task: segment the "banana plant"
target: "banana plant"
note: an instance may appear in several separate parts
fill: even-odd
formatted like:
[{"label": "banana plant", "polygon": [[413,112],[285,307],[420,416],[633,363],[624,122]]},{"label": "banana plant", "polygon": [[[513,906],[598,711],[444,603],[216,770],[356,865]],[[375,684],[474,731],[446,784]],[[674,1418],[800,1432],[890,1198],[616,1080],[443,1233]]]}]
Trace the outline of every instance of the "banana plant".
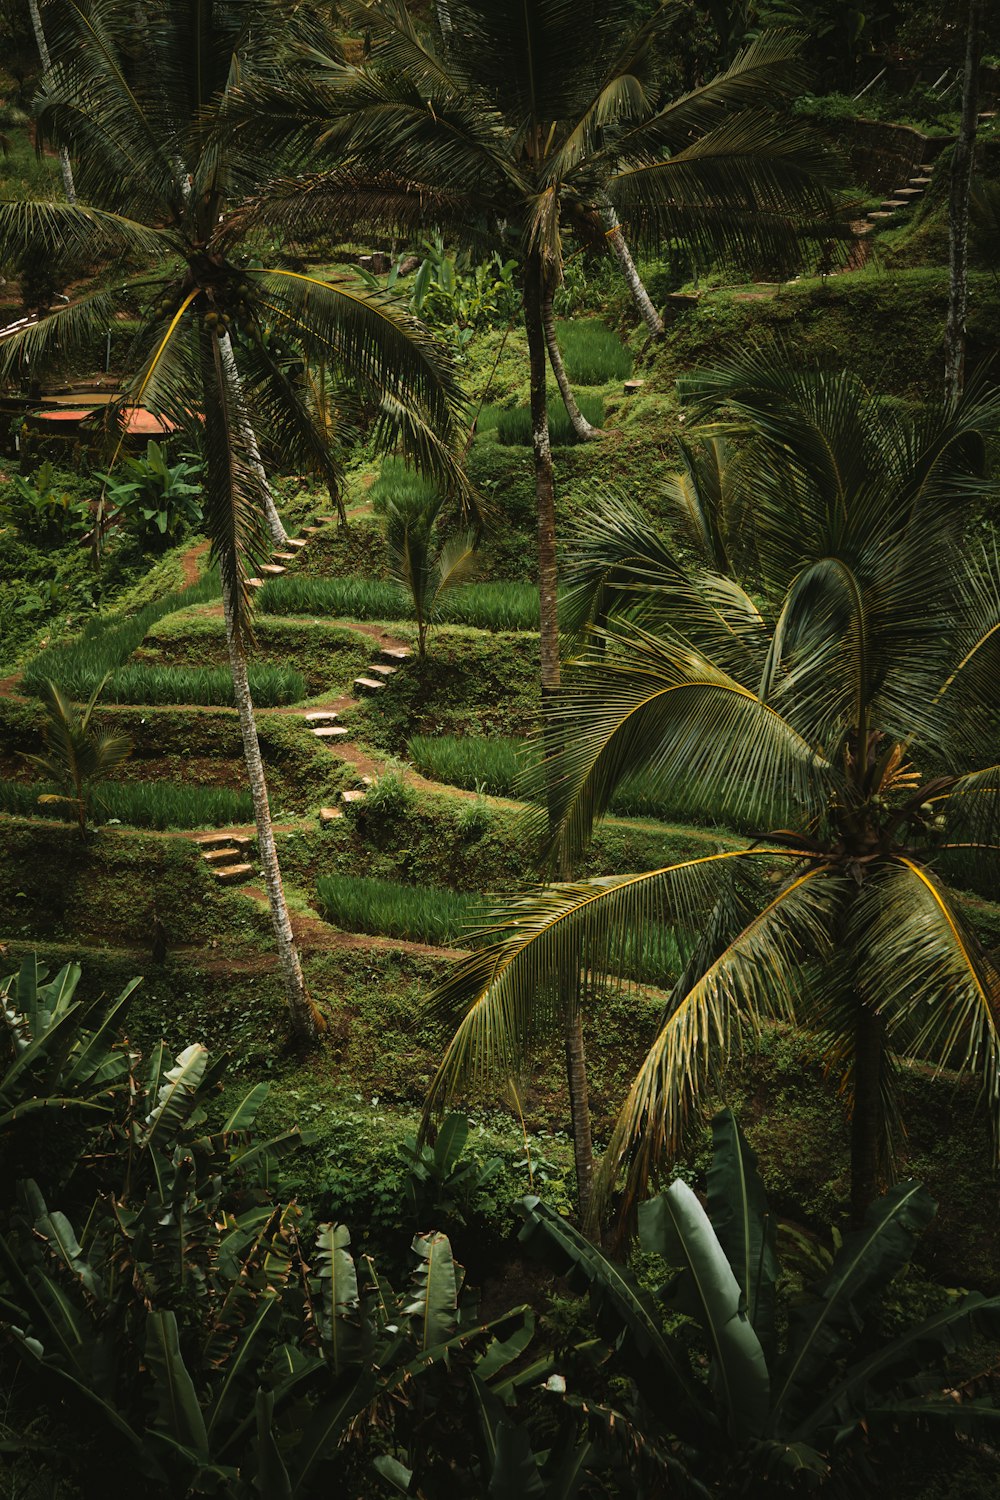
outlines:
[{"label": "banana plant", "polygon": [[85,837],[87,819],[94,804],[102,804],[92,785],[95,780],[131,755],[132,743],[128,737],[99,730],[91,722],[96,703],[110,675],[106,673],[95,688],[88,703],[80,714],[51,679],[47,679],[40,697],[47,716],[45,756],[25,755],[24,759],[57,785],[59,792],[41,794],[38,799],[40,804],[64,806],[75,814],[81,837]]},{"label": "banana plant", "polygon": [[141,980],[133,978],[110,1004],[104,996],[88,1001],[76,997],[82,971],[78,963],[68,963],[51,979],[34,954],[24,960],[18,973],[0,981],[0,1131],[9,1132],[18,1122],[45,1113],[81,1112],[98,1120],[111,1114],[117,1094],[125,1087],[129,1071],[129,1056],[116,1040],[131,996]]},{"label": "banana plant", "polygon": [[[632,1379],[635,1400],[617,1423],[636,1434],[632,1453],[658,1457],[655,1480],[637,1474],[639,1496],[659,1494],[658,1485],[679,1477],[703,1495],[738,1480],[776,1490],[837,1480],[851,1464],[865,1466],[864,1446],[926,1424],[982,1435],[1000,1432],[1000,1412],[989,1400],[964,1399],[946,1375],[946,1356],[978,1336],[1000,1334],[1000,1297],[949,1295],[946,1305],[893,1338],[879,1341],[869,1316],[892,1277],[905,1266],[937,1207],[920,1183],[903,1181],[870,1206],[863,1227],[845,1237],[820,1278],[778,1315],[776,1303],[781,1290],[774,1224],[753,1153],[730,1110],[713,1120],[714,1151],[706,1207],[681,1179],[638,1210],[641,1246],[678,1269],[655,1295],[537,1198],[525,1198],[521,1240],[581,1292],[588,1291],[597,1327]],[[664,1330],[664,1313],[683,1316],[700,1334],[706,1357],[692,1365],[685,1336]]]},{"label": "banana plant", "polygon": [[303,1247],[303,1210],[274,1200],[273,1181],[279,1157],[302,1140],[295,1129],[269,1140],[254,1138],[253,1127],[268,1085],[254,1086],[218,1126],[210,1122],[209,1105],[221,1079],[222,1064],[196,1043],[172,1058],[161,1043],[143,1063],[131,1054],[110,1150],[88,1165],[99,1191],[82,1223],[51,1205],[33,1180],[20,1183],[18,1203],[0,1236],[0,1324],[41,1391],[60,1390],[66,1413],[120,1445],[124,1460],[159,1496],[207,1491],[244,1500],[264,1494],[305,1500],[328,1475],[349,1474],[368,1462],[357,1435],[374,1424],[408,1442],[409,1413],[420,1405],[419,1387],[434,1385],[434,1401],[447,1410],[451,1385],[469,1403],[468,1368],[495,1382],[532,1336],[527,1308],[483,1324],[463,1296],[464,1274],[445,1235],[434,1231],[414,1237],[409,1279],[395,1291],[368,1257],[356,1263],[345,1225],[321,1224],[308,1257]]}]

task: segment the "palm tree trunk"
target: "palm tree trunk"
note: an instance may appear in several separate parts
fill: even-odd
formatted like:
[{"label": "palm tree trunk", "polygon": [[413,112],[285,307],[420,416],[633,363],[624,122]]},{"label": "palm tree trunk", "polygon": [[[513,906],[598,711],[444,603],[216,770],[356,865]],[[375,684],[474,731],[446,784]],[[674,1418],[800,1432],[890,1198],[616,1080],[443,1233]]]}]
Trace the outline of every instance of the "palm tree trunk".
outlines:
[{"label": "palm tree trunk", "polygon": [[881,1089],[885,1039],[885,1021],[859,1000],[855,1031],[854,1076],[854,1093],[851,1123],[851,1218],[855,1227],[861,1227],[867,1209],[879,1191],[879,1167],[882,1154],[882,1114]]},{"label": "palm tree trunk", "polygon": [[982,39],[983,0],[969,0],[961,125],[951,164],[949,207],[949,297],[945,336],[945,375],[946,395],[956,399],[963,389],[968,295],[968,242],[970,185],[975,152],[978,112],[978,86]]},{"label": "palm tree trunk", "polygon": [[[530,397],[536,489],[540,615],[541,686],[543,711],[560,685],[558,610],[558,583],[554,497],[554,476],[547,416],[546,379],[546,346],[543,317],[546,294],[543,268],[538,255],[531,255],[525,268],[524,309],[529,355],[531,393]],[[585,1222],[589,1210],[593,1172],[593,1153],[581,1016],[570,995],[562,995],[571,1120],[581,1218]]]},{"label": "palm tree trunk", "polygon": [[539,573],[541,686],[543,702],[560,684],[560,671],[557,595],[557,572],[554,500],[554,476],[547,413],[546,382],[546,352],[542,313],[544,291],[542,266],[537,255],[531,255],[526,266],[524,296],[525,323],[529,352],[531,421],[536,493],[538,568]]},{"label": "palm tree trunk", "polygon": [[542,300],[542,320],[549,360],[562,396],[563,401],[572,426],[580,441],[588,441],[604,435],[596,428],[584,417],[577,404],[567,375],[556,335],[552,308],[553,294],[550,288]]},{"label": "palm tree trunk", "polygon": [[564,1038],[580,1222],[585,1228],[589,1226],[591,1209],[594,1168],[592,1135],[584,1042],[582,1013],[578,1007],[565,1009]]},{"label": "palm tree trunk", "polygon": [[[31,19],[43,72],[43,79],[47,78],[51,71],[51,60],[44,32],[38,0],[28,0]],[[62,146],[59,150],[60,165],[66,197],[69,204],[75,205],[77,201],[74,178],[67,148]]]},{"label": "palm tree trunk", "polygon": [[268,794],[249,687],[245,652],[238,634],[233,627],[232,599],[223,575],[223,602],[230,664],[247,768],[254,808],[259,851],[293,1035],[300,1044],[314,1043],[323,1023],[306,989],[284,893],[271,820]]},{"label": "palm tree trunk", "polygon": [[236,413],[241,435],[246,447],[251,464],[259,478],[264,501],[268,532],[275,547],[281,547],[289,539],[275,507],[271,490],[261,458],[255,434],[246,411],[240,379],[230,337],[227,332],[220,341],[223,366],[228,384],[230,401]]},{"label": "palm tree trunk", "polygon": [[626,243],[616,211],[608,198],[603,198],[601,206],[601,214],[609,246],[617,261],[638,309],[652,336],[659,337],[664,334],[664,325],[647,292]]}]

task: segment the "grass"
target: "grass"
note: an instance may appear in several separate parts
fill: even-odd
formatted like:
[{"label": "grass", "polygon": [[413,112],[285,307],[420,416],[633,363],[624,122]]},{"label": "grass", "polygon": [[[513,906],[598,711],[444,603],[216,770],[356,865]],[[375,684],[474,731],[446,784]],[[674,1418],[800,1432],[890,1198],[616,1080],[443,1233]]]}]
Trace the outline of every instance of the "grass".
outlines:
[{"label": "grass", "polygon": [[[134,664],[117,669],[112,674],[102,694],[102,702],[124,704],[191,704],[209,707],[234,707],[232,677],[227,667],[167,667],[150,664]],[[249,666],[248,674],[251,696],[256,707],[269,707],[300,701],[307,696],[305,679],[301,673],[291,668],[258,664]]]},{"label": "grass", "polygon": [[383,460],[379,476],[370,489],[367,496],[375,512],[384,513],[388,504],[420,498],[429,501],[438,494],[439,488],[436,483],[418,474],[398,457],[388,456]]},{"label": "grass", "polygon": [[438,887],[409,885],[386,880],[338,875],[320,876],[317,882],[318,907],[326,919],[343,930],[385,935],[436,946],[444,946],[462,940],[468,930],[477,926],[476,913],[482,905],[480,898]]},{"label": "grass", "polygon": [[[51,647],[28,661],[22,676],[23,689],[29,693],[38,693],[47,677],[52,679],[72,698],[85,701],[105,674],[123,666],[142,642],[150,627],[165,616],[186,606],[215,600],[221,595],[218,574],[212,573],[187,588],[175,591],[126,618],[100,617],[90,620],[78,639],[69,643]],[[118,700],[123,701],[154,701],[150,700]]]},{"label": "grass", "polygon": [[557,337],[569,380],[573,385],[600,386],[613,381],[620,382],[630,377],[633,366],[632,354],[623,345],[617,335],[602,322],[595,319],[575,319],[556,322]]},{"label": "grass", "polygon": [[[412,606],[406,594],[394,584],[354,578],[319,579],[300,576],[286,576],[270,580],[258,595],[258,607],[262,614],[285,615],[307,614],[329,618],[344,617],[362,620],[412,620]],[[437,621],[490,630],[535,630],[538,626],[538,590],[534,584],[511,582],[466,584],[446,596],[436,617]]]},{"label": "grass", "polygon": [[[251,823],[253,819],[252,799],[249,790],[174,784],[158,781],[125,781],[99,784],[95,792],[105,807],[98,809],[99,820],[113,819],[137,828],[153,829],[215,827]],[[37,816],[68,820],[67,808],[37,803],[39,795],[56,791],[52,785],[0,780],[0,811],[21,816]]]},{"label": "grass", "polygon": [[[507,409],[485,405],[479,415],[476,426],[477,436],[494,431],[499,444],[506,446],[532,446],[532,427],[530,410],[527,406]],[[578,441],[560,397],[557,393],[550,396],[548,410],[550,440],[553,446],[571,445]],[[582,414],[594,426],[602,428],[604,420],[604,400],[598,395],[582,393],[578,397],[578,405]]]}]

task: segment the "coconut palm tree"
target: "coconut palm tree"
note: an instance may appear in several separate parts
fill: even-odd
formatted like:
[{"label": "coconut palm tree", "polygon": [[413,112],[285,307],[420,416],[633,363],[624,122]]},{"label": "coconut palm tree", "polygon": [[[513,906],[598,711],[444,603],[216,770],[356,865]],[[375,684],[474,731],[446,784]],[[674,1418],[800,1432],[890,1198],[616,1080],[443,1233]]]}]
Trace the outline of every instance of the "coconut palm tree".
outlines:
[{"label": "coconut palm tree", "polygon": [[95,781],[131,755],[132,742],[129,737],[98,730],[91,722],[98,699],[107,681],[106,674],[95,687],[90,699],[80,714],[51,679],[46,679],[42,700],[47,717],[45,755],[25,755],[24,759],[53,782],[60,791],[39,795],[39,803],[66,807],[76,817],[81,837],[85,836],[87,818],[95,801],[100,801],[94,787]]},{"label": "coconut palm tree", "polygon": [[299,1037],[314,1035],[320,1019],[305,990],[282,887],[247,675],[252,626],[248,578],[283,532],[272,503],[258,445],[258,436],[291,463],[319,471],[338,498],[342,473],[327,430],[278,348],[292,343],[310,365],[340,370],[351,384],[344,403],[374,411],[376,441],[399,444],[404,455],[454,485],[462,481],[451,452],[462,398],[448,357],[393,298],[368,292],[345,276],[321,278],[262,262],[228,212],[230,203],[263,182],[266,167],[259,147],[221,149],[210,125],[234,81],[274,62],[293,40],[316,39],[303,8],[267,0],[162,5],[122,0],[67,1],[50,25],[51,65],[40,100],[39,127],[74,152],[79,203],[0,202],[0,248],[40,242],[56,258],[72,250],[106,266],[115,258],[121,274],[0,342],[0,374],[99,338],[120,310],[141,309],[142,321],[121,402],[147,405],[201,444],[206,464],[205,523],[220,570],[229,655],[257,826],[259,850],[293,1027]]},{"label": "coconut palm tree", "polygon": [[637,954],[672,983],[656,1036],[623,1104],[595,1182],[596,1207],[606,1209],[625,1169],[624,1221],[670,1154],[743,1030],[768,1016],[807,1026],[824,1040],[828,1067],[840,1081],[851,1115],[852,1212],[857,1222],[891,1168],[900,1128],[896,1079],[900,1059],[913,1058],[978,1075],[994,1135],[1000,1136],[1000,965],[980,944],[958,891],[996,878],[1000,831],[996,688],[1000,666],[1000,558],[975,543],[969,525],[985,492],[983,433],[996,426],[1000,399],[974,393],[914,416],[887,407],[851,376],[803,373],[771,348],[700,381],[700,400],[724,403],[751,435],[736,461],[702,453],[675,484],[673,498],[704,537],[723,536],[741,491],[744,538],[739,574],[712,563],[687,563],[629,502],[610,498],[579,538],[573,581],[578,613],[598,618],[552,712],[572,730],[559,757],[557,847],[575,856],[624,777],[642,771],[677,814],[722,820],[745,834],[722,849],[635,874],[560,883],[497,910],[491,943],[460,964],[436,994],[434,1011],[459,1023],[429,1093],[432,1110],[474,1077],[523,1067],[540,1032],[559,1025],[567,986],[575,1009],[598,1012],[605,988],[634,980]]},{"label": "coconut palm tree", "polygon": [[248,89],[232,128],[276,144],[313,171],[272,186],[258,214],[270,222],[357,234],[359,225],[397,235],[436,225],[475,254],[504,240],[520,258],[531,383],[531,405],[537,498],[542,684],[547,693],[559,682],[553,468],[547,418],[545,313],[562,275],[564,237],[570,230],[603,243],[609,209],[634,233],[650,241],[681,237],[701,256],[788,260],[808,227],[831,213],[832,165],[809,131],[774,113],[775,100],[800,85],[799,37],[769,32],[744,49],[724,73],[680,99],[662,99],[653,75],[654,45],[673,20],[667,5],[635,31],[628,1],[460,0],[437,13],[437,33],[417,28],[402,0],[352,1],[344,10],[365,31],[370,53],[360,69],[315,60],[267,88]]}]

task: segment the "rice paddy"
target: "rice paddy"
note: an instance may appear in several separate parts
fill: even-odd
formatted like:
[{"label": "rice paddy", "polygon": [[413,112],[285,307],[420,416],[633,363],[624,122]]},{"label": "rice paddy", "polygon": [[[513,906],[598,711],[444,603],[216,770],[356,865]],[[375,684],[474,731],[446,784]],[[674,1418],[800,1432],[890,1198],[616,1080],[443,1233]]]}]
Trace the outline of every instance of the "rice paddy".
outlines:
[{"label": "rice paddy", "polygon": [[[270,580],[260,592],[258,606],[262,614],[283,615],[307,614],[330,618],[342,617],[363,620],[412,620],[412,606],[406,593],[394,584],[355,578],[316,578],[289,575]],[[516,582],[466,584],[445,596],[435,617],[436,621],[492,630],[535,630],[538,626],[538,591],[535,585]]]},{"label": "rice paddy", "polygon": [[105,673],[121,667],[141,644],[150,627],[165,616],[190,605],[212,601],[221,596],[217,573],[211,573],[185,589],[172,592],[127,618],[95,618],[88,622],[78,639],[72,642],[51,647],[29,660],[22,675],[23,689],[29,693],[38,693],[47,678],[55,681],[66,694],[77,700],[86,700]]},{"label": "rice paddy", "polygon": [[[94,810],[97,821],[115,820],[132,827],[155,830],[229,826],[253,822],[253,807],[250,791],[223,787],[175,784],[166,781],[130,781],[100,783],[95,787]],[[58,791],[53,785],[0,780],[0,811],[13,815],[75,820],[72,810],[57,804],[39,804],[39,795]]]},{"label": "rice paddy", "polygon": [[557,320],[556,327],[557,339],[569,380],[573,385],[598,386],[627,379],[632,374],[633,362],[632,355],[613,331],[596,318]]},{"label": "rice paddy", "polygon": [[[103,703],[164,705],[169,704],[190,704],[209,707],[234,707],[232,679],[228,667],[167,667],[149,664],[133,664],[114,670],[102,693]],[[255,707],[272,707],[298,702],[308,695],[303,674],[291,668],[252,663],[248,670],[250,691]]]},{"label": "rice paddy", "polygon": [[[478,417],[476,428],[478,437],[494,431],[498,443],[505,446],[532,446],[532,422],[529,407],[504,408],[484,406]],[[560,397],[556,391],[549,396],[548,413],[550,440],[553,446],[568,446],[578,441]],[[576,399],[583,416],[594,426],[601,427],[604,421],[604,403],[601,396],[582,391]]]},{"label": "rice paddy", "polygon": [[439,946],[462,942],[478,924],[483,905],[482,898],[454,892],[445,888],[409,885],[393,881],[336,874],[318,877],[317,886],[318,906],[325,919],[343,930],[383,935]]}]

